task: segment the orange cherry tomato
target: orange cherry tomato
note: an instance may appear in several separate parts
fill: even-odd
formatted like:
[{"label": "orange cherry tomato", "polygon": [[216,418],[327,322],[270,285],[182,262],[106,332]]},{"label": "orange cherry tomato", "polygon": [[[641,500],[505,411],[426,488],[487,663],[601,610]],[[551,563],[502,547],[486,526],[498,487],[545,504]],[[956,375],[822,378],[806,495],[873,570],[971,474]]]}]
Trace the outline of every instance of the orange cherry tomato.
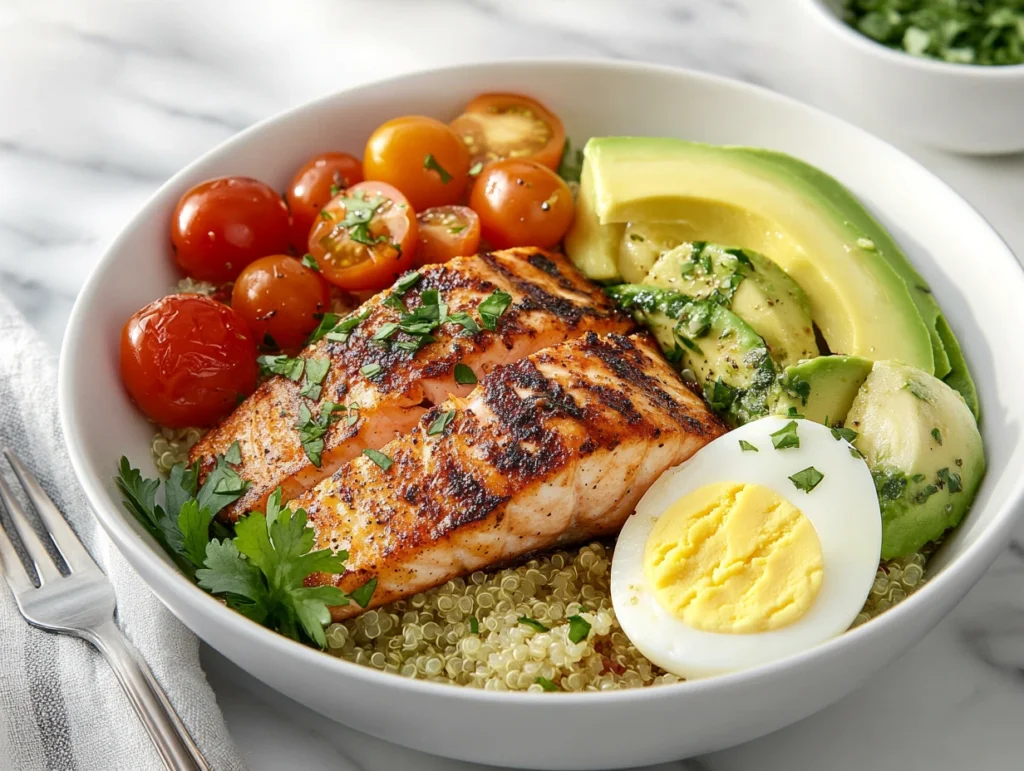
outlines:
[{"label": "orange cherry tomato", "polygon": [[266,184],[248,177],[225,177],[206,181],[190,189],[180,200],[173,214],[171,224],[171,239],[177,264],[188,275],[196,279],[221,283],[234,279],[247,264],[262,256],[288,251],[290,236],[290,220],[288,208],[278,193]]},{"label": "orange cherry tomato", "polygon": [[454,257],[476,254],[479,246],[481,230],[479,217],[471,208],[456,205],[430,208],[417,215],[419,240],[416,250],[414,263],[416,267],[429,264],[443,263]]},{"label": "orange cherry tomato", "polygon": [[469,150],[472,165],[479,163],[484,165],[507,158],[529,159],[557,171],[564,150],[565,132],[561,120],[540,103],[528,97],[514,94],[495,93],[480,95],[468,104],[461,115],[449,125],[461,137]]},{"label": "orange cherry tomato", "polygon": [[321,211],[318,222],[310,232],[308,247],[326,279],[340,288],[351,291],[364,290],[378,290],[388,286],[412,265],[417,239],[417,224],[414,211],[405,196],[390,184],[374,181],[367,181],[358,184],[332,199]]},{"label": "orange cherry tomato", "polygon": [[313,157],[297,171],[286,192],[286,198],[293,222],[293,244],[300,253],[305,251],[309,233],[315,222],[321,208],[342,191],[362,181],[363,177],[362,161],[349,154],[340,152],[326,152]]},{"label": "orange cherry tomato", "polygon": [[367,142],[364,155],[363,170],[366,179],[383,181],[395,186],[404,193],[417,211],[431,207],[457,203],[461,200],[468,181],[468,173],[470,166],[469,153],[460,138],[445,123],[423,116],[406,116],[389,121],[378,127]]},{"label": "orange cherry tomato", "polygon": [[480,217],[483,238],[496,248],[509,248],[517,246],[534,246],[551,249],[562,240],[572,223],[574,212],[572,194],[564,180],[548,168],[532,161],[507,158],[485,167],[471,193],[470,206]]},{"label": "orange cherry tomato", "polygon": [[330,304],[329,286],[317,273],[301,264],[297,259],[287,255],[273,255],[256,260],[245,268],[234,283],[231,305],[247,323],[257,341],[276,346],[289,353],[300,350]]},{"label": "orange cherry tomato", "polygon": [[178,294],[159,299],[134,314],[123,327],[120,349],[120,369],[123,382],[131,398],[147,416],[158,424],[174,428],[211,425],[229,413],[257,387],[256,343],[242,317],[226,305],[196,294]]}]

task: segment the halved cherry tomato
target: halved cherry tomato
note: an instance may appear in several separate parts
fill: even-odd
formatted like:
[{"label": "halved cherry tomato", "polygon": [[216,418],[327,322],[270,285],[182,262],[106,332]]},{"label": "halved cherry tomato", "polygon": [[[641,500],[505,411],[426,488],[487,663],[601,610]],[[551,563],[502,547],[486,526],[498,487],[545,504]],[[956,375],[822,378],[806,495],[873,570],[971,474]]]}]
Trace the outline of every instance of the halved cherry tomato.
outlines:
[{"label": "halved cherry tomato", "polygon": [[520,158],[532,160],[554,170],[558,168],[564,148],[565,134],[561,120],[536,100],[521,95],[498,93],[480,95],[468,104],[461,115],[451,122],[451,127],[463,140],[470,152],[472,166],[479,163],[484,165],[507,158]]},{"label": "halved cherry tomato", "polygon": [[319,323],[319,315],[324,313],[329,306],[330,298],[328,285],[316,272],[304,266],[296,259],[287,255],[273,255],[256,260],[245,268],[234,283],[231,304],[247,323],[257,341],[277,346],[290,353],[302,348],[310,333]]},{"label": "halved cherry tomato", "polygon": [[363,177],[362,161],[349,154],[340,152],[326,152],[313,157],[296,172],[286,193],[286,198],[293,222],[293,244],[300,253],[305,251],[310,231],[321,208],[342,191],[362,181]]},{"label": "halved cherry tomato", "polygon": [[245,177],[225,177],[206,181],[190,189],[179,201],[171,220],[171,239],[177,263],[186,274],[197,279],[221,283],[234,279],[247,264],[262,256],[288,251],[290,236],[290,220],[288,208],[278,193],[263,182]]},{"label": "halved cherry tomato", "polygon": [[387,122],[378,127],[371,136],[365,148],[363,167],[365,178],[369,180],[380,180],[395,186],[404,193],[417,211],[431,207],[457,203],[461,200],[468,180],[469,154],[461,139],[445,124],[435,119],[422,116],[405,116]]},{"label": "halved cherry tomato", "polygon": [[508,248],[519,246],[553,247],[561,241],[572,223],[574,212],[572,195],[565,181],[548,168],[530,160],[508,159],[486,166],[471,192],[470,205],[480,218],[483,238],[496,248]]},{"label": "halved cherry tomato", "polygon": [[318,222],[310,233],[308,247],[326,279],[340,288],[348,290],[377,290],[388,286],[412,265],[417,239],[417,224],[414,211],[405,196],[390,184],[374,181],[367,181],[358,184],[331,200],[321,211]]},{"label": "halved cherry tomato", "polygon": [[120,367],[122,379],[131,398],[148,417],[160,425],[171,427],[210,426],[225,416],[257,387],[256,343],[242,317],[226,305],[196,294],[178,294],[159,299],[134,314],[123,327],[120,349]]},{"label": "halved cherry tomato", "polygon": [[428,264],[443,263],[454,257],[476,254],[480,240],[480,219],[473,210],[464,206],[444,206],[428,209],[417,215],[419,239],[414,261],[416,267]]}]

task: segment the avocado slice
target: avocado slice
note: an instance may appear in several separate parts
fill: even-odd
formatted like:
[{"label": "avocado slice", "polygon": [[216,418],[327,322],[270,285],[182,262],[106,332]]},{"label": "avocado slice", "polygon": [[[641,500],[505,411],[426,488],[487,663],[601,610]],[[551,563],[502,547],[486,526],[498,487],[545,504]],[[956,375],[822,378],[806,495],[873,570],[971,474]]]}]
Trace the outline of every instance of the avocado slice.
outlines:
[{"label": "avocado slice", "polygon": [[947,384],[924,371],[898,362],[877,361],[855,398],[846,419],[846,426],[859,433],[853,443],[865,457],[874,477],[883,520],[882,558],[888,559],[913,553],[959,523],[970,507],[984,474],[985,462],[982,440],[974,417],[962,396]]},{"label": "avocado slice", "polygon": [[774,364],[763,339],[741,318],[717,303],[695,299],[675,291],[644,285],[625,284],[607,288],[608,294],[651,330],[668,360],[678,368],[690,372],[712,409],[730,425],[737,426],[768,414],[780,393]]},{"label": "avocado slice", "polygon": [[940,315],[937,320],[937,331],[944,344],[950,364],[950,371],[942,380],[960,393],[974,416],[976,421],[980,421],[980,404],[976,388],[959,345],[944,316]]},{"label": "avocado slice", "polygon": [[698,299],[712,300],[728,308],[751,326],[767,345],[774,361],[781,367],[793,365],[801,360],[816,357],[818,352],[807,299],[800,287],[774,263],[756,252],[698,241],[683,244],[662,254],[642,283],[673,289]]},{"label": "avocado slice", "polygon": [[[664,138],[608,137],[587,142],[577,223],[565,241],[567,253],[585,273],[600,267],[591,277],[610,281],[622,275],[621,266],[613,266],[611,242],[621,239],[626,222],[675,222],[688,239],[737,244],[761,253],[776,263],[806,292],[813,317],[832,353],[905,361],[933,374],[941,342],[923,320],[917,302],[931,306],[928,292],[910,292],[902,274],[916,276],[890,237],[844,187],[830,177],[797,160],[778,153],[734,147],[722,147]],[[594,238],[604,245],[599,266],[591,256]]]},{"label": "avocado slice", "polygon": [[679,223],[661,223],[629,222],[626,226],[622,236],[618,254],[618,265],[623,280],[628,283],[641,284],[649,284],[649,274],[664,256],[687,240],[686,235],[687,225]]},{"label": "avocado slice", "polygon": [[792,408],[812,421],[828,425],[837,425],[843,423],[858,391],[871,371],[873,362],[859,357],[832,355],[818,357],[786,368],[779,379],[783,394],[774,410],[784,415]]}]

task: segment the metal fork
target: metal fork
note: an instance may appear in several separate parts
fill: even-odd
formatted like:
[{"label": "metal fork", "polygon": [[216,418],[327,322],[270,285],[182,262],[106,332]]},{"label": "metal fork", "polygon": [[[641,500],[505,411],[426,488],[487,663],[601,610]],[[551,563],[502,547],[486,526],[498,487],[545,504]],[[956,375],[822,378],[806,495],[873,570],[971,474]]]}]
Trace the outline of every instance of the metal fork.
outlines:
[{"label": "metal fork", "polygon": [[33,625],[50,631],[77,636],[89,642],[104,655],[147,731],[166,767],[172,771],[209,771],[208,765],[146,663],[114,623],[115,597],[112,585],[93,560],[57,508],[36,479],[10,450],[4,450],[5,455],[50,537],[68,567],[69,575],[62,575],[1,473],[0,496],[15,526],[25,550],[33,562],[40,586],[35,586],[0,521],[0,566],[23,616]]}]

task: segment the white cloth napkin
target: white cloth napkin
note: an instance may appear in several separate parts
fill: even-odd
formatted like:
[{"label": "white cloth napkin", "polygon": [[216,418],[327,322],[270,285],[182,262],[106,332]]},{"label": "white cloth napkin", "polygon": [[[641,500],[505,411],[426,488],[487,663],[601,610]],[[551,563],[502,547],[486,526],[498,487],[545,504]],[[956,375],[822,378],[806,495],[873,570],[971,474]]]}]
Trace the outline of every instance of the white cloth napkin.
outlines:
[{"label": "white cloth napkin", "polygon": [[[117,621],[150,666],[214,770],[222,771],[245,768],[228,735],[214,696],[198,661],[198,639],[156,599],[98,526],[72,472],[59,423],[56,396],[56,366],[52,353],[7,299],[0,294],[0,445],[12,448],[35,473],[113,584],[117,595]],[[149,739],[103,657],[83,640],[41,631],[25,623],[4,580],[0,582],[0,768],[27,771],[141,771],[164,768]],[[7,462],[0,460],[0,472],[12,478]],[[9,533],[12,528],[2,512]]]}]

